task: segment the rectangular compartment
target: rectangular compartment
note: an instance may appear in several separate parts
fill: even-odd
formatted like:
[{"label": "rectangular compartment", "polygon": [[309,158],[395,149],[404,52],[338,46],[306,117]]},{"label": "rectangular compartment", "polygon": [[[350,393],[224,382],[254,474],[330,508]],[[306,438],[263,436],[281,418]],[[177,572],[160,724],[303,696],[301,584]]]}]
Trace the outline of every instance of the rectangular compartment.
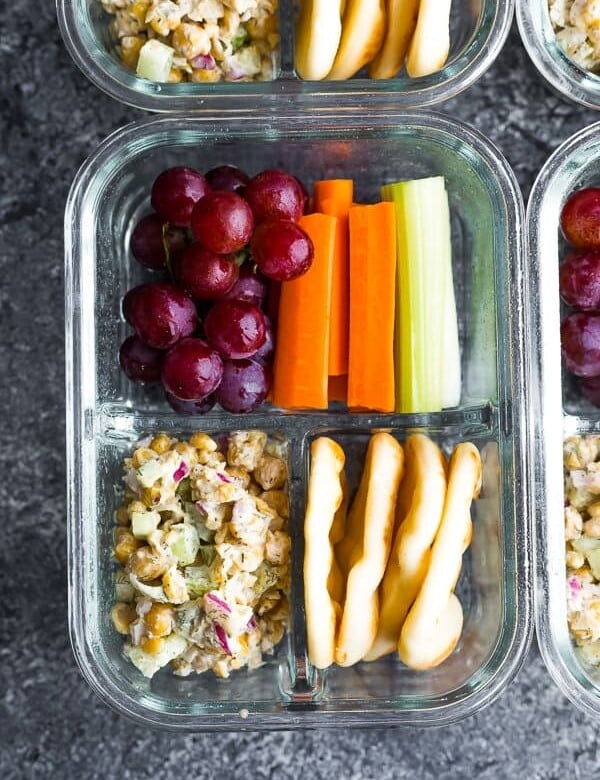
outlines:
[{"label": "rectangular compartment", "polygon": [[533,453],[535,495],[533,503],[535,518],[536,580],[535,596],[537,633],[545,663],[558,686],[578,707],[595,716],[600,716],[600,669],[581,664],[570,636],[567,622],[563,456],[563,440],[571,435],[600,432],[600,411],[582,396],[575,378],[566,372],[561,363],[560,323],[567,309],[560,301],[558,269],[565,253],[565,243],[559,228],[560,213],[565,200],[573,190],[598,184],[600,177],[600,144],[597,136],[600,126],[596,123],[577,133],[561,145],[549,159],[538,176],[531,193],[527,216],[531,266],[531,299],[537,302],[531,307],[532,333],[536,334],[531,347],[532,391],[531,407],[535,430]]},{"label": "rectangular compartment", "polygon": [[513,16],[513,0],[473,0],[469,3],[453,2],[450,23],[450,52],[447,63],[440,71],[429,76],[411,79],[402,71],[396,78],[387,80],[371,80],[363,70],[354,78],[347,81],[301,81],[294,72],[294,24],[298,4],[293,0],[280,0],[279,13],[280,41],[277,78],[273,81],[244,83],[222,82],[209,84],[189,83],[170,84],[154,83],[138,77],[119,61],[109,30],[109,16],[103,9],[99,0],[57,0],[58,18],[65,44],[81,70],[100,88],[120,101],[145,109],[157,111],[188,111],[233,107],[251,109],[268,99],[278,110],[291,101],[303,104],[306,98],[323,106],[356,104],[356,100],[368,98],[370,105],[384,104],[392,94],[398,107],[420,107],[434,104],[454,96],[472,83],[485,72],[500,51],[508,33]]},{"label": "rectangular compartment", "polygon": [[[113,706],[145,722],[190,729],[249,728],[289,728],[351,724],[439,724],[473,712],[501,692],[520,666],[529,638],[529,559],[527,511],[526,419],[523,392],[523,289],[520,194],[505,161],[476,131],[434,115],[392,113],[369,118],[304,114],[287,117],[242,116],[231,120],[225,138],[218,120],[195,118],[160,119],[134,124],[112,135],[83,167],[73,185],[66,216],[67,320],[67,371],[71,626],[73,646],[82,671],[94,689]],[[175,416],[162,398],[130,383],[119,370],[116,352],[128,329],[120,313],[120,298],[133,282],[145,274],[127,253],[129,231],[148,204],[149,184],[163,168],[180,162],[202,169],[233,161],[253,173],[265,168],[283,166],[309,183],[318,177],[353,176],[360,201],[376,200],[381,182],[440,173],[446,177],[451,202],[454,263],[463,369],[461,407],[439,413],[411,415],[353,414],[338,411],[286,414],[270,407],[242,418],[216,411],[199,418]],[[256,672],[239,671],[223,682],[208,674],[180,680],[164,670],[149,682],[120,657],[121,638],[112,630],[108,616],[112,594],[110,542],[122,460],[140,436],[163,430],[182,435],[197,430],[220,432],[250,427],[283,433],[290,441],[291,532],[293,543],[292,626],[273,660]],[[465,626],[459,646],[445,663],[428,673],[411,672],[394,658],[320,673],[306,659],[302,573],[302,527],[308,472],[308,444],[324,431],[347,447],[350,471],[356,481],[369,433],[388,429],[401,440],[416,429],[430,434],[447,452],[459,439],[471,439],[485,454],[485,489],[473,509],[473,543],[465,558],[459,589],[465,612]]]}]

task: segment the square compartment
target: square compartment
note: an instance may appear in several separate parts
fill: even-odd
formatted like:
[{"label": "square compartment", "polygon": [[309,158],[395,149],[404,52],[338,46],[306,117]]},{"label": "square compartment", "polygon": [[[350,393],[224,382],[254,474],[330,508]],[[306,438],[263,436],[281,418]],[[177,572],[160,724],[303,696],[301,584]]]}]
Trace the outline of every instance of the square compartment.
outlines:
[{"label": "square compartment", "polygon": [[[503,690],[520,666],[530,638],[526,412],[523,391],[523,289],[520,194],[509,167],[492,146],[475,131],[452,120],[425,114],[384,113],[374,118],[306,113],[278,118],[243,115],[232,119],[225,137],[221,122],[206,118],[157,119],[133,124],[110,137],[80,170],[72,189],[66,214],[68,466],[70,557],[70,620],[73,648],[86,679],[107,702],[141,721],[182,729],[296,728],[339,725],[440,724],[474,712]],[[453,257],[463,369],[461,406],[435,414],[355,414],[346,412],[284,413],[269,406],[242,418],[215,410],[202,417],[180,418],[161,397],[129,382],[118,367],[117,351],[128,330],[119,308],[124,292],[146,273],[128,256],[128,238],[133,224],[147,206],[151,181],[166,166],[185,163],[201,170],[230,161],[252,172],[283,166],[309,183],[323,177],[352,176],[360,201],[378,200],[381,183],[436,174],[446,176],[452,215]],[[293,541],[292,616],[290,632],[272,660],[256,672],[239,671],[223,682],[207,674],[182,680],[165,669],[149,682],[121,657],[121,638],[114,633],[108,618],[112,596],[111,530],[122,461],[140,437],[153,432],[227,431],[252,427],[285,434],[290,443],[291,536]],[[428,433],[447,450],[460,439],[471,439],[486,455],[486,488],[473,507],[473,540],[458,587],[465,612],[465,627],[458,647],[445,663],[430,672],[415,673],[391,658],[346,669],[314,670],[306,656],[302,571],[302,528],[308,472],[308,442],[325,430],[347,447],[350,470],[356,480],[369,432],[388,429],[402,441],[412,430]]]}]

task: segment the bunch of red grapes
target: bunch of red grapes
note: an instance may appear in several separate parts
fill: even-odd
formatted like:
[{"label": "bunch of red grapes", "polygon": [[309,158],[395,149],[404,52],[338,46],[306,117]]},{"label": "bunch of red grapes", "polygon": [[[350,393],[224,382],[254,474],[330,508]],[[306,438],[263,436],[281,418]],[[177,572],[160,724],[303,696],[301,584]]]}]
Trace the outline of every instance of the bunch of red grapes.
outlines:
[{"label": "bunch of red grapes", "polygon": [[310,238],[297,222],[307,207],[308,197],[302,184],[293,176],[278,170],[266,170],[251,178],[236,166],[220,166],[202,174],[188,167],[173,167],[162,172],[152,185],[151,202],[154,212],[143,217],[132,231],[130,247],[134,257],[145,267],[168,272],[167,279],[143,284],[128,291],[122,302],[123,315],[135,332],[120,346],[119,361],[124,372],[131,380],[145,383],[162,382],[168,402],[178,414],[203,414],[217,403],[228,412],[243,413],[256,409],[268,395],[275,335],[270,321],[264,310],[269,284],[292,280],[306,272],[313,262],[314,247]]},{"label": "bunch of red grapes", "polygon": [[561,341],[564,364],[569,371],[580,378],[581,388],[585,397],[595,405],[600,407],[600,188],[592,187],[576,191],[569,196],[562,210],[560,219],[562,231],[570,249],[559,271],[560,293],[565,303],[574,309],[561,323]]}]

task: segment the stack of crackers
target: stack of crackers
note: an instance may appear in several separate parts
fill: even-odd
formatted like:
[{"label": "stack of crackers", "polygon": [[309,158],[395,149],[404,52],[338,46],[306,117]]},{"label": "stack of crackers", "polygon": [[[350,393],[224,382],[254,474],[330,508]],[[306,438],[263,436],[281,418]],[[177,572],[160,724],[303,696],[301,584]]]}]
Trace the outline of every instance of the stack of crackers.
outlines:
[{"label": "stack of crackers", "polygon": [[463,553],[471,542],[471,501],[479,495],[481,484],[481,459],[478,449],[469,442],[457,444],[448,462],[437,444],[423,434],[411,434],[402,446],[390,433],[380,432],[370,438],[361,481],[350,507],[344,469],[346,456],[340,444],[325,436],[312,441],[308,498],[304,528],[305,540],[304,579],[309,661],[322,670],[334,663],[347,667],[362,660],[370,661],[395,651],[407,666],[421,670],[432,668],[446,659],[459,641],[463,622],[462,606],[454,592],[461,570]]}]

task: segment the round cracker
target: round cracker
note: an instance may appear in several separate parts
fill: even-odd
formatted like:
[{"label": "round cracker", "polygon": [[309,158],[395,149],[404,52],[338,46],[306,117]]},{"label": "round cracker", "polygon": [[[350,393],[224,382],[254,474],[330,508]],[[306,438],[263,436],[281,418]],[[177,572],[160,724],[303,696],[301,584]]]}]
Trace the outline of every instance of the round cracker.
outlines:
[{"label": "round cracker", "polygon": [[437,444],[424,434],[413,434],[404,442],[405,472],[398,494],[396,521],[397,530],[380,590],[380,609],[377,635],[364,660],[372,661],[396,649],[404,620],[421,587],[429,567],[431,548],[441,521],[446,493],[446,459]]},{"label": "round cracker", "polygon": [[341,571],[347,575],[346,592],[341,623],[335,649],[335,662],[343,666],[349,666],[361,660],[370,647],[376,634],[378,619],[378,588],[384,573],[390,550],[393,530],[395,508],[398,489],[402,475],[404,458],[401,445],[390,434],[381,432],[371,437],[359,488],[348,515],[345,537],[336,548],[336,555]]},{"label": "round cracker", "polygon": [[472,529],[470,511],[472,500],[480,494],[482,469],[481,458],[478,449],[470,442],[458,444],[450,459],[447,491],[441,523],[432,548],[430,565],[419,593],[407,616],[401,631],[398,646],[399,658],[410,667],[416,669],[428,669],[440,663],[451,653],[459,639],[462,628],[462,609],[454,591],[461,570],[462,556],[470,541]]},{"label": "round cracker", "polygon": [[341,607],[331,596],[328,585],[333,563],[333,551],[330,535],[334,520],[344,498],[342,479],[345,457],[343,450],[336,442],[327,437],[320,437],[312,442],[307,504],[304,522],[305,551],[304,556],[304,590],[309,661],[316,667],[322,669],[332,664],[334,660],[335,638]]}]

